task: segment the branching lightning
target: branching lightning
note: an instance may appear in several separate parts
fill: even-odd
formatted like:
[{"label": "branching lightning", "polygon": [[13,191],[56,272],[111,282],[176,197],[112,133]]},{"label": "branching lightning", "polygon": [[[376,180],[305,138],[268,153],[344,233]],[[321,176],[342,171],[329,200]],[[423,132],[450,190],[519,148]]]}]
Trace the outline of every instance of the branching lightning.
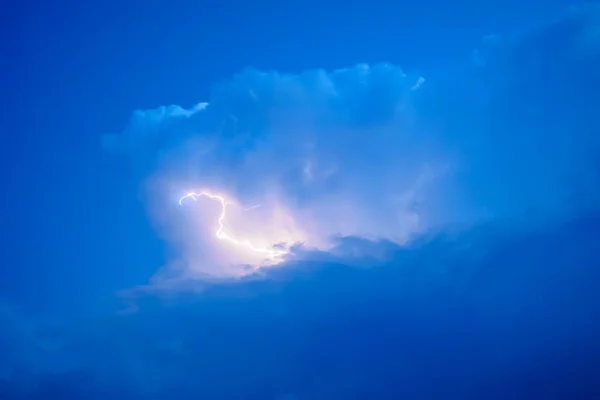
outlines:
[{"label": "branching lightning", "polygon": [[[269,258],[276,258],[289,253],[285,250],[281,249],[255,247],[250,241],[238,239],[228,234],[224,230],[224,222],[226,218],[227,205],[235,203],[226,200],[223,196],[212,194],[203,190],[201,193],[190,192],[183,196],[179,200],[179,204],[182,205],[184,200],[190,198],[195,201],[200,197],[205,196],[212,200],[218,201],[221,205],[221,212],[218,219],[218,227],[214,235],[220,240],[226,241],[236,246],[245,247],[253,251],[264,255]],[[247,211],[261,206],[257,205],[249,208],[243,208]]]}]

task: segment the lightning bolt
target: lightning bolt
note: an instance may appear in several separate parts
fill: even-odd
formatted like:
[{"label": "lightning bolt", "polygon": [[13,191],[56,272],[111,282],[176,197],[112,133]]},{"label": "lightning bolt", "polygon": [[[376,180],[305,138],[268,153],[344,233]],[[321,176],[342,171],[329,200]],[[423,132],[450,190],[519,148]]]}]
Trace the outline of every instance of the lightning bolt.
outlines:
[{"label": "lightning bolt", "polygon": [[[227,205],[235,203],[226,200],[223,196],[212,194],[203,190],[201,193],[190,192],[183,196],[179,200],[179,204],[183,206],[183,201],[190,198],[195,201],[200,197],[204,196],[212,200],[218,201],[221,205],[221,212],[218,219],[218,228],[215,233],[215,235],[219,240],[223,240],[240,247],[245,247],[257,253],[263,254],[269,258],[276,258],[288,253],[287,251],[279,249],[267,248],[261,248],[255,246],[247,240],[240,240],[224,232],[224,223],[226,216]],[[246,210],[250,210],[261,206],[257,205],[252,207],[243,209]]]}]

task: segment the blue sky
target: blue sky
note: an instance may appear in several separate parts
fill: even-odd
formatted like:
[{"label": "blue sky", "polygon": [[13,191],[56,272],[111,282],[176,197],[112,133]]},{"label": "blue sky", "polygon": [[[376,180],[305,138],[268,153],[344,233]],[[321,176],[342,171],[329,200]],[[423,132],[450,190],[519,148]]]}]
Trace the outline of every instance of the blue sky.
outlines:
[{"label": "blue sky", "polygon": [[[571,1],[542,2],[310,3],[159,2],[25,3],[6,6],[2,48],[3,104],[2,133],[4,265],[0,272],[0,389],[14,398],[170,398],[318,399],[323,398],[499,398],[555,395],[559,398],[586,398],[597,365],[598,303],[598,192],[600,21],[597,4],[570,8]],[[223,266],[231,261],[205,228],[218,210],[204,203],[177,205],[179,195],[205,185],[217,187],[245,205],[262,204],[253,215],[240,213],[235,232],[272,245],[283,237],[307,242],[283,262],[252,279]],[[220,282],[206,283],[207,274]]]}]

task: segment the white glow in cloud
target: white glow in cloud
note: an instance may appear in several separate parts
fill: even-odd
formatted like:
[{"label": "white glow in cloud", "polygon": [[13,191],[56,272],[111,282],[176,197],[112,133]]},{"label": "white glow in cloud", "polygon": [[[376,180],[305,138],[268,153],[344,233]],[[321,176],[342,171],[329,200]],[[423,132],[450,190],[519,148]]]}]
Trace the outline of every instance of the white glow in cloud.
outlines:
[{"label": "white glow in cloud", "polygon": [[[191,199],[195,201],[199,198],[204,197],[220,202],[221,208],[218,218],[218,226],[215,231],[215,237],[219,239],[227,242],[233,247],[233,251],[249,251],[270,260],[275,261],[279,259],[290,252],[281,248],[269,247],[258,247],[253,244],[247,239],[240,239],[233,234],[227,233],[225,225],[229,222],[227,217],[228,213],[228,206],[235,204],[222,196],[204,191],[198,193],[194,192],[190,192],[183,196],[179,200],[179,204],[182,205],[184,200]],[[246,211],[250,211],[261,206],[257,205],[242,210]]]},{"label": "white glow in cloud", "polygon": [[[415,209],[428,185],[447,164],[437,155],[434,143],[427,143],[416,128],[411,104],[416,82],[420,85],[424,80],[420,77],[410,77],[397,67],[383,64],[371,67],[364,65],[331,72],[319,70],[293,75],[249,70],[214,88],[210,101],[188,109],[175,106],[136,112],[128,128],[121,135],[105,137],[105,145],[113,151],[127,153],[146,178],[145,192],[152,216],[163,235],[174,246],[174,269],[185,276],[220,275],[238,275],[264,264],[275,264],[284,259],[295,245],[326,250],[336,236],[357,236],[373,239],[384,238],[401,244],[423,226],[423,211]],[[177,199],[189,192],[203,192],[219,193],[222,198],[189,196],[198,202],[178,207]],[[249,211],[226,201],[242,204],[261,204],[260,208]]]}]

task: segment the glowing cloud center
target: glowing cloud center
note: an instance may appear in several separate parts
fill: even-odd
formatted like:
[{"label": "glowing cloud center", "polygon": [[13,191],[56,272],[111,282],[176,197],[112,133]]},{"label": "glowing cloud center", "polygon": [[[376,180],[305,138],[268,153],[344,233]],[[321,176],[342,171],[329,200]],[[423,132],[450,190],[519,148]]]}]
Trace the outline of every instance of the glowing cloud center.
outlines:
[{"label": "glowing cloud center", "polygon": [[[244,247],[272,259],[279,257],[288,253],[286,250],[280,249],[256,247],[249,241],[245,239],[239,239],[224,232],[224,222],[226,218],[227,205],[235,203],[226,200],[223,196],[212,194],[204,191],[199,193],[190,192],[183,196],[179,200],[179,204],[182,205],[184,200],[190,198],[196,201],[198,197],[207,197],[212,200],[218,201],[221,205],[221,212],[218,219],[218,227],[214,235],[219,239],[227,242],[239,247]],[[244,209],[247,211],[259,207],[259,205]]]}]

